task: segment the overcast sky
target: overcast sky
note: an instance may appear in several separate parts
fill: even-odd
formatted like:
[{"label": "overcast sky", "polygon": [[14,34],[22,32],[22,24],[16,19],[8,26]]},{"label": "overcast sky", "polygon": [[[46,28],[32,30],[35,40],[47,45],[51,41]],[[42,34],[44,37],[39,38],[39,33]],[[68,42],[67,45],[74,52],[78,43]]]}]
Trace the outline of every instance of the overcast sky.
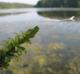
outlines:
[{"label": "overcast sky", "polygon": [[0,0],[0,2],[16,2],[25,3],[34,4],[38,3],[36,2],[40,0]]}]

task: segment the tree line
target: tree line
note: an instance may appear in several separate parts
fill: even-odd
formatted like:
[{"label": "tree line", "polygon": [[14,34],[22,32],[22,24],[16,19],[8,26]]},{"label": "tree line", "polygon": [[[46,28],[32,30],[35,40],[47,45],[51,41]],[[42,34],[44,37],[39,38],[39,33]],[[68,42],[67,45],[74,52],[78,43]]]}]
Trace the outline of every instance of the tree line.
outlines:
[{"label": "tree line", "polygon": [[80,7],[80,0],[39,0],[36,6],[37,7]]},{"label": "tree line", "polygon": [[28,4],[22,3],[12,3],[4,2],[0,2],[0,7],[1,9],[8,8],[24,8],[31,7],[33,6]]}]

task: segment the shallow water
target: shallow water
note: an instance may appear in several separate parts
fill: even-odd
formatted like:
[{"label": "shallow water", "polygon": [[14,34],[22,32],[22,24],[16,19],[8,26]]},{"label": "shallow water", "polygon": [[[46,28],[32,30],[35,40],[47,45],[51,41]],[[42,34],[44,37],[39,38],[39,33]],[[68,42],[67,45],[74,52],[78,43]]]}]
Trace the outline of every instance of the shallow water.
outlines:
[{"label": "shallow water", "polygon": [[[54,69],[60,70],[63,71],[62,74],[72,74],[70,73],[69,73],[67,68],[65,67],[67,66],[71,65],[70,64],[74,66],[75,65],[75,61],[78,62],[79,62],[78,59],[79,58],[80,58],[80,27],[80,20],[79,22],[80,17],[79,15],[80,13],[77,9],[77,11],[75,10],[78,14],[74,13],[75,12],[73,11],[71,11],[69,16],[69,12],[65,12],[61,10],[63,13],[64,14],[54,16],[54,12],[56,11],[51,11],[51,9],[50,8],[48,12],[48,9],[43,11],[43,9],[39,11],[39,9],[27,9],[24,11],[28,11],[28,10],[30,11],[22,14],[15,14],[17,15],[12,14],[8,15],[4,16],[0,16],[0,41],[6,40],[7,38],[12,37],[17,33],[20,32],[25,31],[25,30],[33,27],[37,25],[39,26],[40,30],[37,34],[33,39],[31,39],[32,44],[30,45],[26,45],[27,48],[28,46],[28,52],[25,56],[26,59],[24,61],[28,63],[30,65],[29,68],[32,69],[34,68],[35,70],[31,71],[32,73],[30,74],[38,74],[38,72],[33,72],[37,69],[39,70],[39,67],[34,65],[38,65],[39,64],[43,66],[43,65],[47,64],[45,70],[46,74],[53,74],[55,71],[55,73],[59,74],[61,72],[57,73],[58,72]],[[72,21],[64,21],[64,19],[68,19],[72,16],[76,16],[76,19],[75,19]],[[76,63],[79,65],[78,67],[75,66],[75,68],[76,68],[80,69],[80,63]],[[47,69],[50,68],[49,70],[52,72],[47,73]],[[75,71],[74,74],[80,74],[78,73],[80,72],[76,73],[77,71],[78,70],[73,70]],[[71,68],[71,73],[73,69],[71,66],[68,68]],[[73,13],[75,14],[70,14],[73,12]],[[54,71],[53,73],[52,71],[53,69]],[[8,13],[10,11],[9,9]],[[77,60],[77,61],[75,60],[76,58]],[[77,19],[78,17],[78,20],[76,20]],[[41,59],[43,60],[38,60]],[[40,73],[43,74],[45,73]],[[12,13],[12,9],[11,12]],[[58,10],[57,12],[59,12]],[[32,61],[34,62],[31,62]],[[41,62],[43,63],[40,63]],[[51,66],[52,65],[54,66]],[[61,69],[62,67],[62,70]]]}]

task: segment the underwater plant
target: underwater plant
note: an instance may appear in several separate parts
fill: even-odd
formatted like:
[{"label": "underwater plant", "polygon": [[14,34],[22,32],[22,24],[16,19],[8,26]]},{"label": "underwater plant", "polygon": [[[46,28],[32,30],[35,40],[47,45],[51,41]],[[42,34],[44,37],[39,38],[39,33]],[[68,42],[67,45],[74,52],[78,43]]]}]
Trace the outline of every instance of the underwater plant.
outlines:
[{"label": "underwater plant", "polygon": [[5,42],[4,48],[0,49],[0,68],[2,69],[3,68],[7,68],[9,65],[9,63],[13,57],[15,57],[21,55],[24,50],[25,52],[25,48],[20,46],[22,44],[26,42],[30,43],[30,39],[34,37],[37,32],[39,31],[39,27],[37,26],[36,26],[32,29],[27,30],[29,31],[23,32],[21,34],[17,34],[14,38],[11,38]]}]

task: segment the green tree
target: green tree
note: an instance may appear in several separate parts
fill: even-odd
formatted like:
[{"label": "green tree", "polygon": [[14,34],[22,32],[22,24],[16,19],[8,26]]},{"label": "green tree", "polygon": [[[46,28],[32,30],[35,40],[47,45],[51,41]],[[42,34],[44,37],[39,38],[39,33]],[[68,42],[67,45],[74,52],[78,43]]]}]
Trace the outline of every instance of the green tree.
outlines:
[{"label": "green tree", "polygon": [[80,0],[40,0],[37,4],[36,6],[39,7],[80,7]]}]

